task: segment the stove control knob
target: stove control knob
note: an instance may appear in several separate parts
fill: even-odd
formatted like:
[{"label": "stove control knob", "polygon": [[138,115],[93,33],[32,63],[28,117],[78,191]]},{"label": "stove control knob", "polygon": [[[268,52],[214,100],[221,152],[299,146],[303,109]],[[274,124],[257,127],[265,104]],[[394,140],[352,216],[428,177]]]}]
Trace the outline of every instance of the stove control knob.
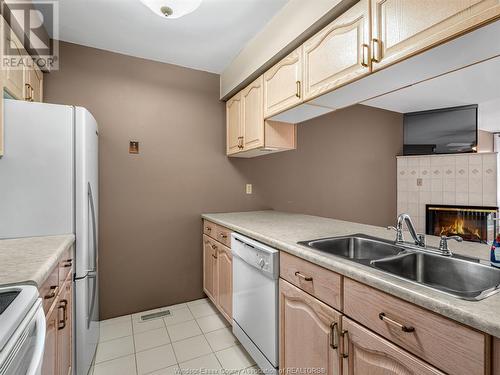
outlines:
[{"label": "stove control knob", "polygon": [[265,262],[263,258],[260,258],[259,262],[258,260],[258,264],[262,269],[265,265]]}]

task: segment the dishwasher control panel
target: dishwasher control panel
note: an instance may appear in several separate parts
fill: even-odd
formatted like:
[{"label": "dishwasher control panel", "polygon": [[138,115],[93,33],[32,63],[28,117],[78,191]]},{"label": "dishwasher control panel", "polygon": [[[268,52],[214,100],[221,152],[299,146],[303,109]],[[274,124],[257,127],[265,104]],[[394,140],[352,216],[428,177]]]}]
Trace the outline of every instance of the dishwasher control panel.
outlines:
[{"label": "dishwasher control panel", "polygon": [[237,256],[249,264],[274,278],[279,278],[279,251],[259,242],[236,233],[233,232],[231,246],[233,256]]}]

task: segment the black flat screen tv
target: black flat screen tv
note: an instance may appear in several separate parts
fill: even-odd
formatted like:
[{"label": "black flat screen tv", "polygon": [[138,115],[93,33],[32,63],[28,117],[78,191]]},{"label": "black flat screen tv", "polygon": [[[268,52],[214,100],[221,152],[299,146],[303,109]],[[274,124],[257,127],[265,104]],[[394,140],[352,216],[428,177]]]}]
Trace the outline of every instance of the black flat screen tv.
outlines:
[{"label": "black flat screen tv", "polygon": [[409,155],[446,154],[475,152],[477,144],[478,120],[478,105],[469,105],[465,106],[410,113],[404,114],[404,140],[403,155]]}]

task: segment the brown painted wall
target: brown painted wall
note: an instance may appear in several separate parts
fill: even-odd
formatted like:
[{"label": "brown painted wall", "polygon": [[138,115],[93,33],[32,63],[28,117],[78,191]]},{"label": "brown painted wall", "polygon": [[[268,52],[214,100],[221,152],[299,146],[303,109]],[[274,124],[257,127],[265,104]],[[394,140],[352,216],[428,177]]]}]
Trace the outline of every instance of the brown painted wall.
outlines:
[{"label": "brown painted wall", "polygon": [[403,120],[401,114],[359,105],[331,113],[298,125],[298,147],[296,151],[280,153],[245,161],[248,165],[243,166],[254,186],[254,191],[261,196],[267,204],[275,210],[304,213],[370,224],[385,226],[394,223],[397,211],[396,190],[396,155],[402,151],[403,131]]},{"label": "brown painted wall", "polygon": [[[278,210],[307,213],[379,225],[393,223],[396,213],[396,155],[402,147],[402,117],[398,114],[363,106],[356,106],[300,124],[298,131],[298,150],[249,160],[229,159],[225,156],[225,119],[224,106],[219,100],[219,77],[212,74],[125,56],[72,44],[61,43],[61,70],[45,76],[45,100],[50,102],[85,106],[95,115],[100,127],[100,266],[101,318],[107,318],[202,297],[202,270],[200,213],[261,209],[271,207]],[[128,140],[141,141],[139,155],[128,155]],[[254,195],[244,195],[245,183],[254,183]]]},{"label": "brown painted wall", "polygon": [[[45,98],[47,102],[79,105],[88,108],[98,121],[100,128],[100,284],[101,319],[107,318],[202,297],[202,271],[200,214],[204,212],[246,210],[264,208],[257,195],[247,196],[245,192],[246,179],[225,154],[225,107],[219,100],[219,75],[149,61],[66,43],[61,43],[61,70],[45,75]],[[128,155],[128,143],[131,139],[140,141],[141,154]]]}]

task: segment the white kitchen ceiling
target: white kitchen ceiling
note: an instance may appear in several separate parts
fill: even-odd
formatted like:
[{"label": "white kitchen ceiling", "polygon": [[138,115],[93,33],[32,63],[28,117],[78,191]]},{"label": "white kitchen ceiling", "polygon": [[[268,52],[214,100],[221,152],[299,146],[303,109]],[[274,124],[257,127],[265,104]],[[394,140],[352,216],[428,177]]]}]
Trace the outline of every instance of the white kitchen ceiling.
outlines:
[{"label": "white kitchen ceiling", "polygon": [[138,0],[61,0],[60,5],[60,40],[120,53],[216,73],[221,73],[251,38],[258,33],[289,0],[204,0],[197,10],[179,19],[164,19],[155,14]]}]

